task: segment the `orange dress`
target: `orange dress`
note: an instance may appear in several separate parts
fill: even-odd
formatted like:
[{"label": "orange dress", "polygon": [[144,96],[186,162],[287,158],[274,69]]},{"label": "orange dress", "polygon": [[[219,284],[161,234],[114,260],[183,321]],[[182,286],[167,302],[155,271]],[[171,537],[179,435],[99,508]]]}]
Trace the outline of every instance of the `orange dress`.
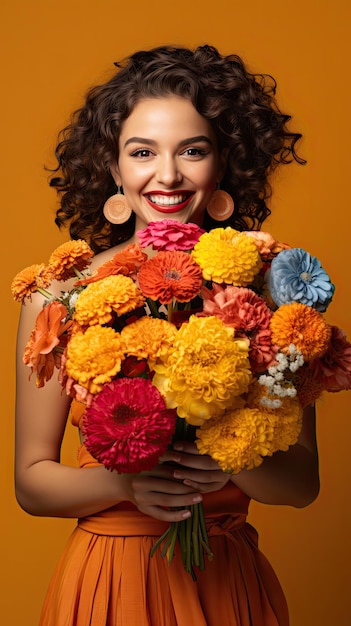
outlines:
[{"label": "orange dress", "polygon": [[[197,572],[197,583],[185,570],[178,550],[170,566],[158,551],[150,559],[150,550],[157,539],[169,525],[144,515],[130,503],[124,502],[102,512],[79,520],[54,573],[44,604],[39,626],[288,626],[289,622],[286,602],[278,580],[272,568],[257,546],[257,532],[246,521],[249,499],[240,489],[230,482],[222,490],[204,496],[203,502],[210,544],[214,557],[203,572]],[[90,467],[97,464],[82,445],[79,455],[80,467]],[[73,421],[79,423],[79,414],[73,415]]]}]

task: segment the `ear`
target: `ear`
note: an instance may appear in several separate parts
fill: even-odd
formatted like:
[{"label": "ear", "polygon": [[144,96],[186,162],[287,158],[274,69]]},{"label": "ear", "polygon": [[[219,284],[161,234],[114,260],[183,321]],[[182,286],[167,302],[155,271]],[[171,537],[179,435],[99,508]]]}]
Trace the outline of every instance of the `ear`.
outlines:
[{"label": "ear", "polygon": [[115,161],[111,166],[110,168],[110,172],[115,182],[117,187],[120,187],[121,185],[121,179],[119,171],[118,165]]}]

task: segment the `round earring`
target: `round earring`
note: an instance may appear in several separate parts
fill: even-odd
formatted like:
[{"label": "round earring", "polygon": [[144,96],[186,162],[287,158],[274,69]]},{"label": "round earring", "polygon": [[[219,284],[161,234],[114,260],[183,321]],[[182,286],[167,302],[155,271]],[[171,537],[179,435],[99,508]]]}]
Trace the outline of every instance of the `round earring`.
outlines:
[{"label": "round earring", "polygon": [[107,221],[113,224],[122,224],[128,221],[132,213],[132,209],[128,204],[127,200],[124,195],[120,190],[122,188],[118,187],[117,193],[108,198],[104,205],[103,209],[103,213]]},{"label": "round earring", "polygon": [[231,196],[226,192],[222,190],[219,189],[215,190],[207,207],[207,212],[211,218],[217,221],[225,221],[233,214],[234,210],[234,202]]}]

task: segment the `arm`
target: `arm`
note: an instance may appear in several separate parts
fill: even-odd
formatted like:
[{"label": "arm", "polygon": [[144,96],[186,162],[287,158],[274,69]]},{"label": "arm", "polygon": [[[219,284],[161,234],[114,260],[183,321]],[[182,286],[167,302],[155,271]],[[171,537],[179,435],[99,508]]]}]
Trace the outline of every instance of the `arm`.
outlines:
[{"label": "arm", "polygon": [[244,470],[237,475],[232,477],[233,482],[239,486],[245,493],[257,501],[269,504],[289,505],[300,508],[308,505],[314,501],[318,495],[319,489],[318,451],[317,450],[315,420],[315,407],[307,407],[304,411],[302,429],[297,443],[285,452],[277,452],[271,457],[267,457],[259,467],[249,471]]},{"label": "arm", "polygon": [[303,507],[309,504],[317,497],[319,490],[318,456],[315,431],[315,409],[309,406],[304,412],[302,429],[297,443],[285,452],[277,452],[271,457],[266,457],[260,466],[251,470],[243,470],[239,473],[231,476],[224,474],[210,457],[198,455],[195,445],[184,442],[175,445],[175,451],[170,455],[171,459],[184,467],[174,470],[174,477],[181,479],[188,485],[202,493],[213,491],[219,489],[230,479],[244,492],[252,498],[263,503],[270,504],[290,505],[297,507]]},{"label": "arm", "polygon": [[41,389],[35,388],[34,375],[29,382],[29,368],[23,364],[22,357],[24,349],[43,303],[42,297],[36,294],[33,298],[33,302],[22,307],[17,346],[16,448],[15,474],[16,486],[16,495],[20,506],[30,514],[44,516],[81,517],[95,513],[125,500],[133,502],[142,512],[166,521],[175,521],[183,519],[184,511],[169,512],[163,507],[179,507],[189,505],[195,502],[194,498],[202,498],[195,490],[173,479],[170,466],[160,464],[153,473],[137,475],[119,475],[115,472],[109,472],[104,467],[84,468],[84,469],[60,465],[60,450],[68,413],[70,401],[62,391],[55,371],[53,378]]}]

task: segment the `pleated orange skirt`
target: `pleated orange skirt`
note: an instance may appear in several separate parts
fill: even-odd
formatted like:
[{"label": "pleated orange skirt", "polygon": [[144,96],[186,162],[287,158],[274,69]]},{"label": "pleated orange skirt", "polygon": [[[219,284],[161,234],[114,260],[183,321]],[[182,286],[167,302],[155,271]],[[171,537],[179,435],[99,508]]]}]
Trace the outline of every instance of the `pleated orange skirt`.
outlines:
[{"label": "pleated orange skirt", "polygon": [[[270,564],[258,548],[256,531],[246,521],[249,498],[231,482],[221,490],[205,496],[203,503],[210,544],[214,557],[212,561],[207,561],[205,571],[196,572],[197,582],[185,571],[178,548],[170,566],[158,551],[150,558],[150,549],[169,525],[144,515],[129,503],[125,502],[91,517],[80,519],[70,538],[52,579],[44,604],[39,626],[288,626],[289,620],[286,602],[279,582]],[[79,462],[82,467],[97,464],[82,446]]]}]

